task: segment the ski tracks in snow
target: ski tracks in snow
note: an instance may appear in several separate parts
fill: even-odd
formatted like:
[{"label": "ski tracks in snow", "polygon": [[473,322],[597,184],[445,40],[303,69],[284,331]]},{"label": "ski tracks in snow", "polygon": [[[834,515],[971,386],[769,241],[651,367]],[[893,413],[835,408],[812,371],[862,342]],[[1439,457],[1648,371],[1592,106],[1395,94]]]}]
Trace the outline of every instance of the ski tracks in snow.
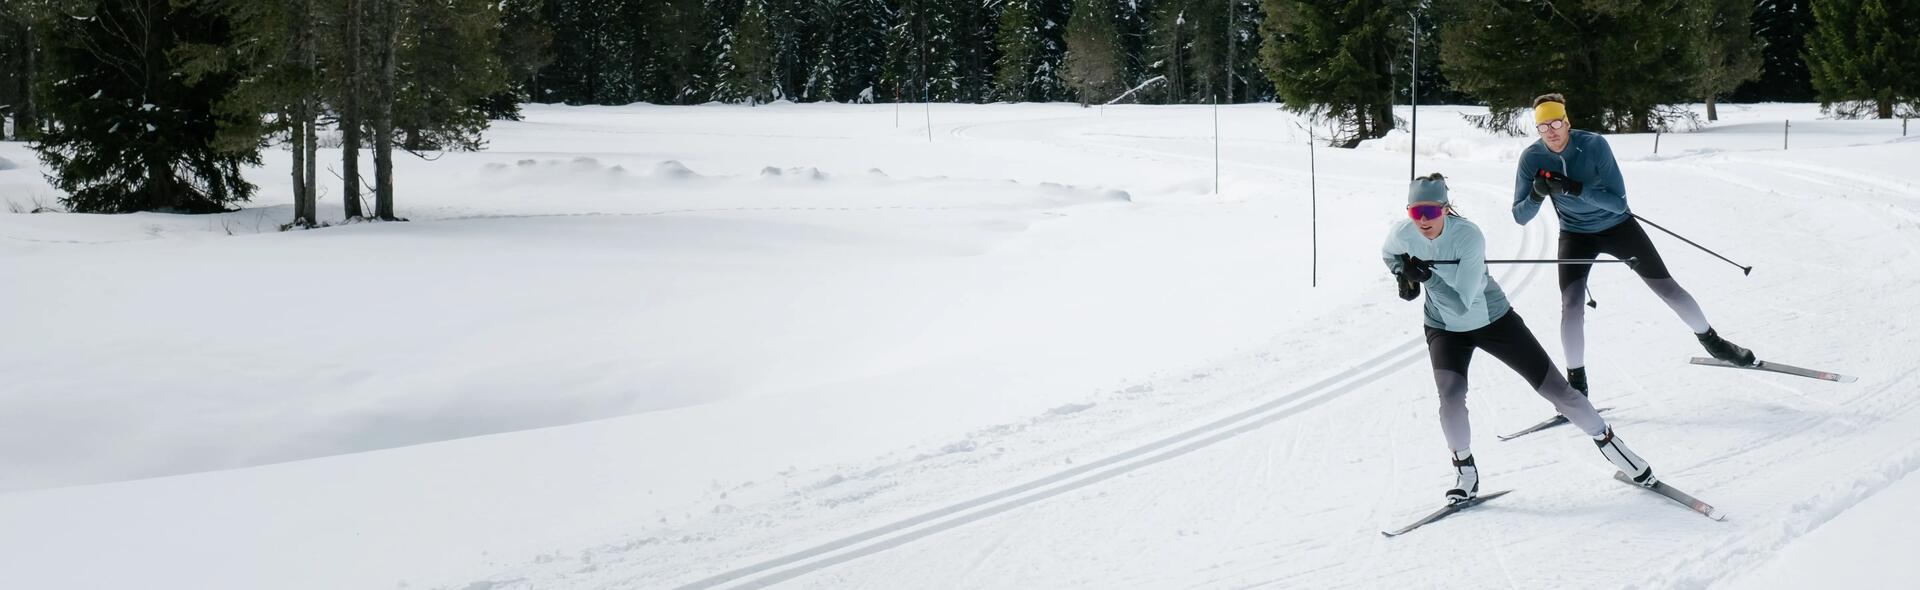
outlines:
[{"label": "ski tracks in snow", "polygon": [[[1424,340],[1418,337],[1401,342],[1366,360],[1313,383],[1205,423],[1109,455],[1015,485],[890,522],[719,571],[698,572],[710,563],[678,563],[679,571],[634,572],[619,577],[645,586],[665,582],[681,589],[728,588],[760,588],[846,563],[1124,476],[1150,466],[1175,459],[1303,413],[1425,360]],[[1238,393],[1252,400],[1286,384],[1302,372],[1298,366],[1275,364],[1266,353],[1239,361],[1252,367],[1216,367],[1195,374],[1201,376],[1230,372],[1252,373]],[[1499,280],[1517,293],[1526,288],[1541,271],[1538,265],[1517,265],[1504,268]],[[1539,256],[1551,243],[1543,238],[1545,224],[1532,224],[1525,230],[1516,257]],[[531,583],[540,576],[529,571],[488,581],[503,589]],[[602,557],[582,557],[590,566],[579,570],[601,576],[619,560]],[[629,567],[656,568],[666,564],[642,558]],[[624,552],[617,547],[590,551],[596,554],[615,554]],[[1105,436],[1125,436],[1130,433],[1109,433]]]}]

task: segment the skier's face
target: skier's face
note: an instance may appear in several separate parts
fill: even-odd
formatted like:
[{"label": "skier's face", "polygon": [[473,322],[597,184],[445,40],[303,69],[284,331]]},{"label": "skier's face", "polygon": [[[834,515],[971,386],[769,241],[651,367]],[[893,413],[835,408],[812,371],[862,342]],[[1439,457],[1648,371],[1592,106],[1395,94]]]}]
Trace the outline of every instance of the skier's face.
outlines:
[{"label": "skier's face", "polygon": [[[1444,228],[1446,216],[1443,212],[1430,218],[1424,218],[1416,213],[1409,214],[1414,224],[1424,238],[1431,240],[1440,236]],[[1432,207],[1444,212],[1444,203],[1430,201],[1423,201],[1410,204],[1407,209],[1412,213],[1417,208]]]},{"label": "skier's face", "polygon": [[1549,149],[1555,152],[1561,152],[1567,144],[1569,138],[1570,124],[1564,119],[1556,119],[1536,126],[1537,132]]}]

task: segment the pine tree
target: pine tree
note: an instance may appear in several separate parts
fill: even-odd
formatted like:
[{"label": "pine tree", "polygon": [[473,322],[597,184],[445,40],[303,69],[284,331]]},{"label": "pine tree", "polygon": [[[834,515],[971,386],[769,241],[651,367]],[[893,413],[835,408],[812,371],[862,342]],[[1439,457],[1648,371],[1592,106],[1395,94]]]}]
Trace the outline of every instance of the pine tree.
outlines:
[{"label": "pine tree", "polygon": [[1189,20],[1190,5],[1199,4],[1194,0],[1162,0],[1156,5],[1149,23],[1145,50],[1149,65],[1146,74],[1162,76],[1166,79],[1153,94],[1162,97],[1162,103],[1177,103],[1189,101],[1193,97],[1195,60],[1193,56],[1195,42],[1198,32],[1194,22]]},{"label": "pine tree", "polygon": [[1698,96],[1694,85],[1702,65],[1696,44],[1688,40],[1688,3],[1620,2],[1616,0],[1566,0],[1550,3],[1483,2],[1478,0],[1440,0],[1435,10],[1452,16],[1441,29],[1440,64],[1454,87],[1488,104],[1491,115],[1479,122],[1483,127],[1522,133],[1514,121],[1531,107],[1532,97],[1554,91],[1567,95],[1575,126],[1606,131],[1649,131],[1669,123],[1669,113],[1661,112],[1659,106]]},{"label": "pine tree", "polygon": [[573,104],[624,104],[637,99],[634,62],[642,56],[637,49],[639,29],[633,24],[639,19],[635,9],[636,0],[546,0],[542,8],[543,22],[553,31],[552,62],[539,70],[535,84],[540,90],[534,101]]},{"label": "pine tree", "polygon": [[317,222],[317,154],[316,123],[320,108],[320,65],[318,59],[318,12],[315,0],[288,0],[270,3],[252,0],[180,0],[180,4],[215,14],[227,20],[235,38],[248,41],[229,44],[185,43],[171,51],[190,84],[210,75],[230,72],[239,74],[241,81],[216,106],[217,111],[239,113],[266,112],[272,114],[264,128],[253,121],[220,129],[215,142],[236,149],[264,144],[262,133],[285,134],[290,153],[290,174],[294,200],[293,217],[285,227],[313,227]]},{"label": "pine tree", "polygon": [[1697,94],[1703,96],[1709,121],[1717,120],[1716,97],[1732,91],[1741,84],[1758,76],[1761,63],[1760,42],[1752,33],[1751,18],[1754,5],[1752,0],[1698,0],[1693,6],[1695,12],[1689,37],[1697,44],[1702,65],[1695,87]]},{"label": "pine tree", "polygon": [[1813,13],[1808,0],[1758,0],[1752,17],[1753,29],[1756,35],[1763,40],[1762,63],[1758,79],[1748,82],[1735,91],[1730,100],[1746,102],[1772,101],[1804,102],[1816,99],[1807,65],[1802,56],[1806,46],[1806,37],[1813,27]]},{"label": "pine tree", "polygon": [[43,49],[40,34],[54,15],[50,3],[45,0],[10,0],[0,6],[0,140],[9,139],[4,128],[5,119],[11,119],[13,126],[12,140],[30,139],[34,131],[40,127],[39,112],[34,94],[40,73]]},{"label": "pine tree", "polygon": [[745,101],[752,105],[771,101],[778,89],[774,73],[773,39],[769,29],[767,0],[744,0],[743,9],[736,24],[723,33],[714,69],[719,77],[713,99],[726,102]]},{"label": "pine tree", "polygon": [[812,0],[767,0],[768,29],[772,40],[772,59],[776,86],[774,100],[793,100],[799,97],[811,71],[810,67],[808,18],[803,17]]},{"label": "pine tree", "polygon": [[1355,0],[1331,7],[1328,3],[1297,0],[1263,0],[1268,15],[1262,26],[1261,64],[1282,103],[1290,110],[1327,118],[1341,127],[1332,139],[1333,145],[1352,147],[1365,139],[1381,137],[1396,126],[1391,109],[1396,84],[1390,68],[1406,34],[1408,2],[1395,0]]},{"label": "pine tree", "polygon": [[396,146],[395,133],[395,113],[398,96],[398,51],[401,23],[401,0],[370,0],[370,45],[373,57],[371,83],[373,143],[372,147],[375,170],[375,219],[387,221],[403,221],[394,212],[395,192],[393,162],[393,151]]},{"label": "pine tree", "polygon": [[507,91],[506,71],[495,49],[499,44],[501,6],[494,0],[440,0],[432,2],[407,2],[399,15],[394,68],[397,73],[393,124],[402,137],[401,144],[408,151],[453,149],[478,150],[490,117],[486,98]]},{"label": "pine tree", "polygon": [[1124,90],[1125,68],[1116,33],[1113,0],[1076,0],[1071,18],[1067,28],[1065,68],[1065,78],[1083,106],[1096,102],[1103,102],[1111,99]]},{"label": "pine tree", "polygon": [[[1417,99],[1418,104],[1461,104],[1474,102],[1472,98],[1454,88],[1440,68],[1439,32],[1443,25],[1458,19],[1453,13],[1431,9],[1429,0],[1420,0],[1421,9],[1416,12],[1418,61],[1416,73],[1418,97],[1411,96],[1415,86],[1403,77],[1396,82],[1396,96],[1399,101],[1412,103]],[[1408,53],[1405,57],[1409,62],[1414,58],[1409,47],[1404,47],[1396,50]],[[1415,69],[1410,63],[1404,71]]]},{"label": "pine tree", "polygon": [[635,86],[635,97],[642,101],[660,104],[694,104],[710,98],[716,80],[712,73],[714,42],[718,38],[722,20],[709,11],[705,0],[632,0],[628,21],[637,35],[633,38],[638,56],[630,62]]},{"label": "pine tree", "polygon": [[543,20],[543,0],[507,0],[499,3],[498,42],[491,47],[495,58],[502,66],[507,82],[507,87],[483,100],[482,108],[488,118],[496,120],[520,120],[520,103],[539,99],[537,73],[553,61],[553,32]]},{"label": "pine tree", "polygon": [[871,102],[880,76],[880,64],[885,52],[885,39],[889,9],[882,0],[816,0],[812,28],[816,34],[815,45],[817,49],[801,96],[809,100]]},{"label": "pine tree", "polygon": [[1231,68],[1229,52],[1239,48],[1229,37],[1237,16],[1227,0],[1162,0],[1154,6],[1154,16],[1149,23],[1147,49],[1150,66],[1146,74],[1166,76],[1167,81],[1156,94],[1168,103],[1206,103],[1225,100],[1228,89],[1226,83]]},{"label": "pine tree", "polygon": [[995,42],[999,56],[990,100],[1038,102],[1058,100],[1064,97],[1064,86],[1060,78],[1061,61],[1064,55],[1062,37],[1064,30],[1057,15],[1068,5],[1064,0],[1007,0],[1002,6]]},{"label": "pine tree", "polygon": [[[1150,56],[1150,20],[1162,0],[1125,0],[1115,5],[1115,33],[1117,37],[1116,46],[1121,55],[1123,87],[1132,89],[1157,75]],[[1070,9],[1077,4],[1069,4]]]},{"label": "pine tree", "polygon": [[264,113],[243,111],[223,102],[249,72],[208,67],[189,77],[170,50],[185,44],[228,45],[236,43],[228,20],[193,4],[175,4],[165,0],[114,0],[98,2],[50,22],[46,43],[46,78],[55,82],[44,85],[46,114],[60,123],[41,133],[32,147],[49,166],[51,183],[68,194],[62,201],[72,211],[108,213],[158,210],[213,213],[249,199],[255,188],[240,175],[241,166],[259,164],[258,143],[225,140],[248,135],[243,129],[253,125],[255,138]]},{"label": "pine tree", "polygon": [[951,0],[899,0],[892,25],[887,34],[886,64],[882,74],[882,88],[899,100],[910,101],[949,102],[959,100],[962,78],[955,42],[957,35]]},{"label": "pine tree", "polygon": [[954,4],[955,35],[953,39],[956,87],[954,101],[977,103],[984,102],[990,98],[1000,53],[994,41],[1001,3],[984,0],[972,0]]},{"label": "pine tree", "polygon": [[1014,101],[1035,101],[1034,75],[1040,63],[1041,39],[1032,0],[1008,0],[1003,6],[995,40],[1002,55],[997,66],[992,96],[995,100]]},{"label": "pine tree", "polygon": [[1229,65],[1225,102],[1257,102],[1271,97],[1272,88],[1259,68],[1258,56],[1261,44],[1260,28],[1264,14],[1255,0],[1226,0],[1228,13],[1226,36],[1227,49],[1226,61]]},{"label": "pine tree", "polygon": [[1813,85],[1825,107],[1853,101],[1871,102],[1876,118],[1892,118],[1896,104],[1920,99],[1920,39],[1911,34],[1920,24],[1920,3],[1897,0],[1824,0],[1813,5],[1816,26],[1808,39],[1806,56]]},{"label": "pine tree", "polygon": [[369,88],[368,29],[369,16],[368,5],[374,0],[344,0],[339,7],[339,18],[344,25],[340,27],[338,38],[328,45],[330,52],[338,56],[335,61],[340,64],[330,82],[338,110],[337,125],[342,135],[342,198],[344,219],[350,222],[365,219],[361,194],[363,177],[360,171],[360,151],[364,146],[363,138],[367,120],[363,97]]}]

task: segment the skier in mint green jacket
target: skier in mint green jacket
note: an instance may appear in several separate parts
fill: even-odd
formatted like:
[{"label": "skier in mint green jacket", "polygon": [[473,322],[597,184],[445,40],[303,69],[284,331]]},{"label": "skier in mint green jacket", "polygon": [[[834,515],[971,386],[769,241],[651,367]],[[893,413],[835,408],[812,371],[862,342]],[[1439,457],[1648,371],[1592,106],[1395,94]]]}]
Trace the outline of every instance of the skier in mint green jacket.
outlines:
[{"label": "skier in mint green jacket", "polygon": [[[1401,299],[1412,301],[1425,286],[1424,320],[1430,360],[1440,397],[1440,420],[1456,473],[1456,486],[1445,493],[1451,502],[1462,502],[1477,496],[1479,477],[1470,448],[1470,429],[1465,399],[1468,387],[1468,368],[1475,349],[1485,350],[1520,374],[1539,395],[1552,403],[1561,414],[1592,437],[1604,456],[1635,482],[1651,487],[1657,480],[1648,464],[1626,447],[1584,396],[1567,383],[1487,270],[1484,237],[1478,226],[1453,212],[1443,176],[1435,174],[1414,180],[1408,193],[1407,216],[1391,227],[1382,249],[1383,260],[1395,276]],[[1458,261],[1450,264],[1433,264],[1435,260]]]},{"label": "skier in mint green jacket", "polygon": [[[1515,178],[1512,213],[1515,222],[1525,225],[1537,215],[1543,203],[1550,200],[1560,222],[1559,259],[1591,259],[1603,253],[1622,259],[1638,258],[1633,270],[1689,326],[1712,357],[1744,366],[1755,364],[1754,353],[1722,338],[1710,324],[1698,303],[1670,274],[1661,257],[1628,207],[1624,180],[1606,139],[1599,134],[1572,129],[1561,94],[1548,94],[1535,98],[1534,116],[1540,139],[1522,152]],[[1592,265],[1561,265],[1557,271],[1562,300],[1561,337],[1568,367],[1567,378],[1584,396],[1588,393],[1582,299],[1586,294]]]}]

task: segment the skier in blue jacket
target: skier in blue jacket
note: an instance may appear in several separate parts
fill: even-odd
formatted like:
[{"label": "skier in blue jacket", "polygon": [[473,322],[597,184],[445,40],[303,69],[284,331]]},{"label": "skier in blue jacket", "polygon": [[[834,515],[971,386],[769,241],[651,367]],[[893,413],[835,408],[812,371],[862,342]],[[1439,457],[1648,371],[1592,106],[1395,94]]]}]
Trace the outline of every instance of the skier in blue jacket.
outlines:
[{"label": "skier in blue jacket", "polygon": [[[1408,217],[1392,225],[1382,249],[1383,260],[1395,276],[1401,299],[1412,301],[1425,286],[1425,334],[1440,401],[1441,424],[1457,475],[1456,486],[1445,493],[1452,503],[1477,497],[1479,477],[1470,448],[1470,430],[1465,402],[1469,364],[1476,348],[1488,352],[1521,375],[1538,394],[1553,404],[1561,415],[1590,435],[1606,458],[1636,482],[1650,487],[1658,481],[1648,464],[1626,447],[1586,398],[1562,379],[1545,351],[1487,271],[1484,236],[1478,226],[1452,211],[1444,178],[1437,173],[1412,181],[1406,207]],[[1451,264],[1432,264],[1436,260],[1456,260]]]},{"label": "skier in blue jacket", "polygon": [[[1550,197],[1561,225],[1558,256],[1563,259],[1592,259],[1603,252],[1621,259],[1638,258],[1634,271],[1692,330],[1701,344],[1713,357],[1747,367],[1755,362],[1754,353],[1719,337],[1692,296],[1674,280],[1647,235],[1629,210],[1621,171],[1604,136],[1571,128],[1562,95],[1549,93],[1534,99],[1534,116],[1540,139],[1522,152],[1516,174],[1512,211],[1515,222],[1525,225],[1536,216],[1542,204]],[[1591,265],[1561,265],[1557,271],[1562,298],[1562,341],[1568,367],[1567,379],[1583,396],[1588,393],[1584,345],[1584,309],[1580,302],[1586,294]]]}]

